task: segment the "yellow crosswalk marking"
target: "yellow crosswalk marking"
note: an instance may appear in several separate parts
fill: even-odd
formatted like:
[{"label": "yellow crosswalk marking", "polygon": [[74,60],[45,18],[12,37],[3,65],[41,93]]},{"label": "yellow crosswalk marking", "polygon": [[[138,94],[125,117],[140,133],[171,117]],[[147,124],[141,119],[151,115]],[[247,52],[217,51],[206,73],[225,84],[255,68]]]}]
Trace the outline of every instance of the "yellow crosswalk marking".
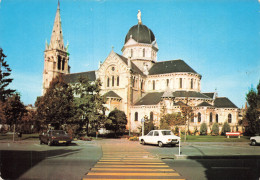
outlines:
[{"label": "yellow crosswalk marking", "polygon": [[[106,180],[152,180],[150,179],[141,179],[137,178],[133,179],[134,178],[128,179],[130,178],[125,179],[111,178],[105,177],[101,178],[89,177],[87,178],[83,178],[83,180],[89,180],[87,179],[94,180],[103,180],[101,179]],[[184,179],[179,179],[173,178],[175,179],[171,178],[172,179],[167,178],[167,180],[186,180]],[[154,180],[163,180],[161,179],[151,179]]]},{"label": "yellow crosswalk marking", "polygon": [[179,173],[120,173],[116,172],[118,173],[102,172],[89,172],[88,175],[94,175],[98,176],[96,175],[107,176],[180,176]]},{"label": "yellow crosswalk marking", "polygon": [[154,169],[140,168],[92,168],[91,171],[115,171],[113,172],[118,171],[156,171],[160,172],[163,171],[161,172],[172,171],[172,172],[175,170],[171,169],[162,169],[158,168]]},{"label": "yellow crosswalk marking", "polygon": [[166,164],[164,163],[149,162],[132,162],[126,161],[124,162],[98,162],[98,164],[115,164],[113,165],[120,164]]},{"label": "yellow crosswalk marking", "polygon": [[95,167],[159,167],[157,168],[164,167],[170,167],[167,165],[105,165],[107,164],[103,165],[99,164],[101,165],[95,165]]}]

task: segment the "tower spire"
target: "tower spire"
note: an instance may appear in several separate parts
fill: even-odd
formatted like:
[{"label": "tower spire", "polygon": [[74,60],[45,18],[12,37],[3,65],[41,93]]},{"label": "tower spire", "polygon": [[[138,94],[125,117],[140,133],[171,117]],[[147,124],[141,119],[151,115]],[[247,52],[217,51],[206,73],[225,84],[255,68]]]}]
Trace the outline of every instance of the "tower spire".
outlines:
[{"label": "tower spire", "polygon": [[58,49],[65,50],[63,39],[62,29],[61,25],[60,8],[60,4],[59,0],[58,0],[58,4],[55,18],[53,29],[51,37],[51,39],[49,47],[52,49]]}]

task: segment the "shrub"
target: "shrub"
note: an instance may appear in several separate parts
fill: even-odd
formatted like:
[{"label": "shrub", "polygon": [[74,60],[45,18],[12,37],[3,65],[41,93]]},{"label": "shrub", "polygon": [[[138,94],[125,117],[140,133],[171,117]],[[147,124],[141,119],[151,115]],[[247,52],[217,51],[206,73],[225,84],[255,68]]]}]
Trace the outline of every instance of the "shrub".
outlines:
[{"label": "shrub", "polygon": [[225,132],[230,132],[231,130],[230,125],[226,122],[225,122],[222,128],[222,135],[225,135],[227,133]]},{"label": "shrub", "polygon": [[202,123],[200,127],[200,135],[207,135],[207,124],[206,123]]},{"label": "shrub", "polygon": [[214,123],[212,127],[212,135],[219,135],[219,124],[218,123]]},{"label": "shrub", "polygon": [[130,137],[129,140],[132,141],[138,141],[140,139],[138,137],[134,136],[132,137]]}]

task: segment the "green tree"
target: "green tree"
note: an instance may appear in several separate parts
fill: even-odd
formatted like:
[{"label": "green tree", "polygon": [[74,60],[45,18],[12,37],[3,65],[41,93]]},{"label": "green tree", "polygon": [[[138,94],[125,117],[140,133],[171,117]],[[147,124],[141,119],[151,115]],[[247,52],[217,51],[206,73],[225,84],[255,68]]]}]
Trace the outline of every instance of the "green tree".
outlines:
[{"label": "green tree", "polygon": [[246,124],[248,124],[248,126],[246,129],[246,133],[251,135],[255,134],[260,133],[260,96],[260,80],[259,83],[257,87],[257,90],[253,88],[250,89],[246,96],[246,99],[248,104],[248,108],[246,113],[245,120],[247,123],[243,122]]},{"label": "green tree", "polygon": [[11,78],[8,77],[11,75],[11,69],[5,60],[6,56],[7,57],[3,52],[2,48],[0,48],[0,101],[4,102],[7,98],[11,96],[11,95],[16,91],[9,88],[8,89],[8,85],[14,80]]},{"label": "green tree", "polygon": [[119,134],[125,133],[124,132],[126,128],[127,121],[126,114],[122,111],[116,109],[112,111],[111,111],[108,116],[107,120],[105,124],[105,128],[108,130],[113,130],[115,134],[116,137]]},{"label": "green tree", "polygon": [[20,100],[20,98],[19,94],[16,93],[11,96],[7,98],[7,99],[4,103],[0,104],[2,105],[2,108],[1,108],[4,114],[4,118],[2,123],[10,125],[10,127],[13,127],[13,139],[14,141],[14,136],[16,129],[16,125],[20,123],[21,123],[21,121],[27,111],[24,105]]},{"label": "green tree", "polygon": [[38,98],[35,104],[37,108],[36,114],[37,118],[38,119],[46,126],[50,125],[54,127],[56,129],[61,129],[62,125],[70,122],[73,118],[75,114],[74,102],[74,98],[72,89],[68,84],[64,82],[63,77],[60,75],[53,79],[53,80],[50,84],[50,86],[42,97]]},{"label": "green tree", "polygon": [[219,135],[219,124],[215,122],[212,127],[212,135]]},{"label": "green tree", "polygon": [[206,123],[202,123],[200,127],[200,135],[207,135],[207,124]]},{"label": "green tree", "polygon": [[90,130],[93,132],[97,132],[99,128],[103,125],[106,118],[105,113],[106,108],[104,106],[105,102],[105,98],[100,94],[101,86],[101,81],[98,79],[94,82],[89,81],[88,78],[79,77],[78,83],[76,83],[74,87],[74,91],[77,97],[76,99],[75,97],[75,102],[77,110],[77,119],[75,122],[79,125],[78,132],[83,132],[83,127],[86,127],[86,134],[88,135]]},{"label": "green tree", "polygon": [[228,122],[226,122],[223,124],[222,131],[222,135],[225,135],[227,133],[225,132],[230,132],[231,130],[230,126]]}]

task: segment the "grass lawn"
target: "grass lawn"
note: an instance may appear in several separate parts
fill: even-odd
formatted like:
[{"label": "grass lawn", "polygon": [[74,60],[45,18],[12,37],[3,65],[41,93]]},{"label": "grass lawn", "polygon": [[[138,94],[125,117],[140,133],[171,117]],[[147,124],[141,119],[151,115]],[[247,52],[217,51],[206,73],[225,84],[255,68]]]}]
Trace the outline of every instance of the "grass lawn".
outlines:
[{"label": "grass lawn", "polygon": [[[39,134],[22,134],[22,138],[19,138],[17,134],[15,134],[15,141],[24,140],[38,140],[39,138]],[[13,140],[13,134],[9,134],[10,133],[6,134],[0,134],[0,140],[4,140],[11,141]]]},{"label": "grass lawn", "polygon": [[[213,136],[209,135],[205,136],[196,136],[188,135],[186,141],[187,142],[250,142],[250,137],[248,136],[240,136],[240,138],[236,137],[232,137],[228,138],[225,136]],[[183,142],[184,140],[184,136],[181,136],[182,140]]]}]

